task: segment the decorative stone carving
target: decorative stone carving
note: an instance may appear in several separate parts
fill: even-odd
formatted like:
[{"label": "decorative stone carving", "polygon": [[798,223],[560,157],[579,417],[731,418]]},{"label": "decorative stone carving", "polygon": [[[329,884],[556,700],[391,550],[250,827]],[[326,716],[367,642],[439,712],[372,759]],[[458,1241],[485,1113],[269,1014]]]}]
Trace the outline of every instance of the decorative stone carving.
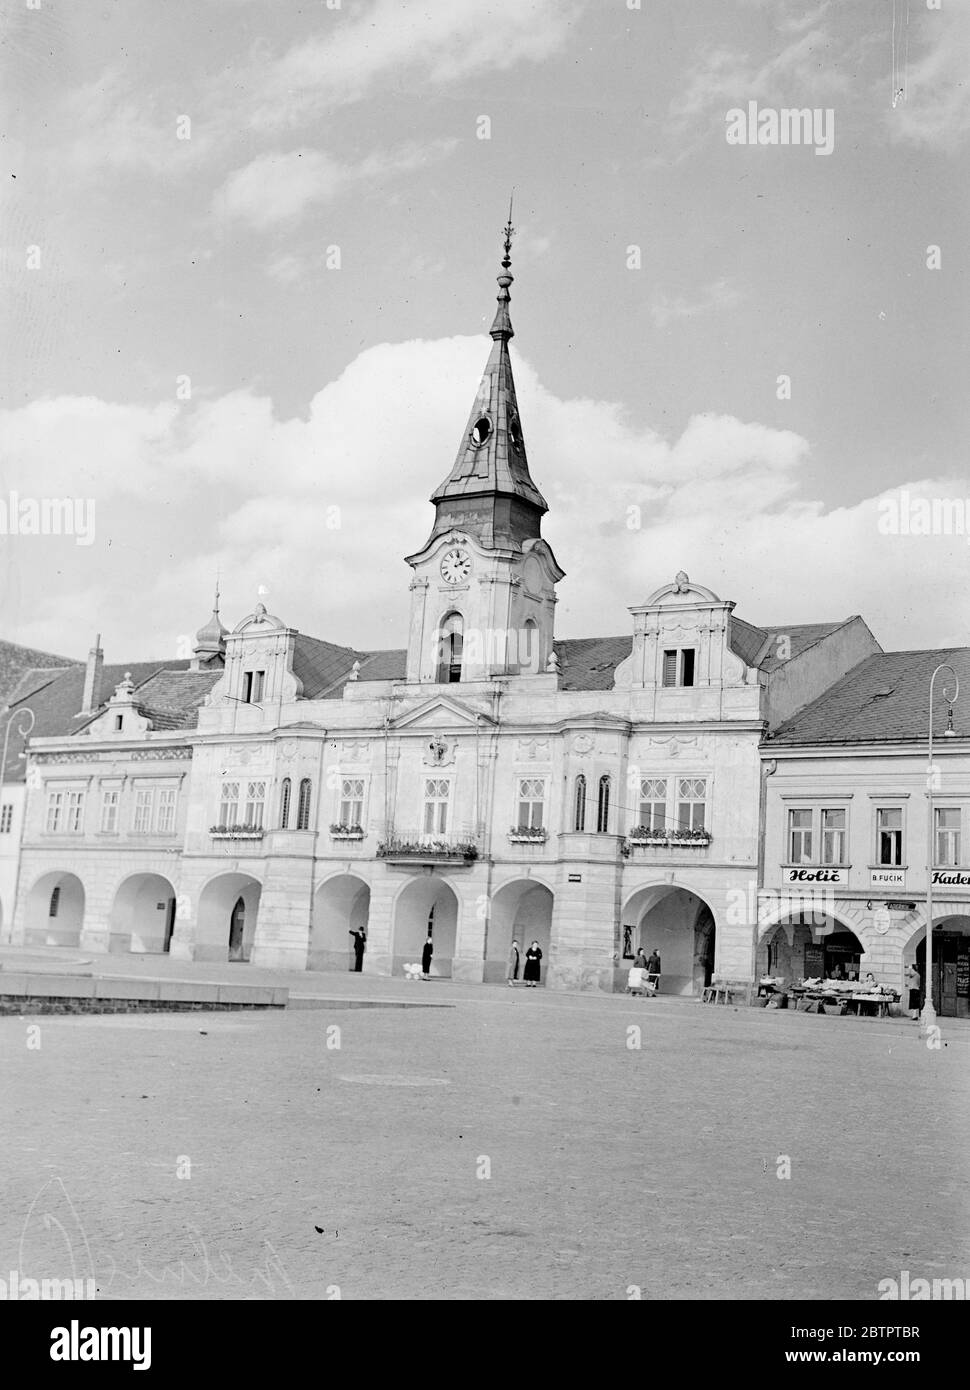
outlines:
[{"label": "decorative stone carving", "polygon": [[436,734],[426,745],[424,757],[424,764],[431,766],[446,766],[454,763],[456,754],[457,743],[448,744],[440,734]]},{"label": "decorative stone carving", "polygon": [[541,758],[547,761],[550,757],[550,740],[546,738],[535,738],[531,739],[522,739],[518,740],[517,756],[519,760],[525,760],[534,761]]},{"label": "decorative stone carving", "polygon": [[574,737],[572,744],[572,750],[575,755],[581,757],[587,756],[593,751],[594,741],[590,735],[586,734],[579,734]]}]

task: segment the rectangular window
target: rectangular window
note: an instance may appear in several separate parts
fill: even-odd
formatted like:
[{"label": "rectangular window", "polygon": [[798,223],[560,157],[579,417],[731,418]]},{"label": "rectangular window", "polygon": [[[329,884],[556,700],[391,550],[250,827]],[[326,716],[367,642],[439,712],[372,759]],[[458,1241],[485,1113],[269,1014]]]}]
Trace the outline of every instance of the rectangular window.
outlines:
[{"label": "rectangular window", "polygon": [[533,829],[539,829],[543,827],[544,813],[545,779],[519,779],[518,790],[518,801],[517,826],[523,826]]},{"label": "rectangular window", "polygon": [[59,791],[53,791],[48,794],[47,808],[46,829],[48,833],[56,833],[61,829],[64,803],[64,793]]},{"label": "rectangular window", "polygon": [[243,685],[243,702],[257,704],[262,700],[265,676],[265,671],[245,671]]},{"label": "rectangular window", "polygon": [[666,829],[666,813],[667,783],[666,779],[641,779],[640,786],[639,819],[638,824],[651,831],[661,833]]},{"label": "rectangular window", "polygon": [[666,687],[682,686],[691,688],[695,682],[695,662],[696,654],[693,648],[685,649],[665,649],[663,655],[662,684]]},{"label": "rectangular window", "polygon": [[703,830],[706,828],[706,778],[685,778],[678,781],[678,801],[677,820],[679,829]]},{"label": "rectangular window", "polygon": [[821,815],[822,839],[822,863],[831,865],[846,863],[846,812],[844,808],[823,809]]},{"label": "rectangular window", "polygon": [[261,828],[263,823],[266,781],[249,781],[247,785],[244,825],[256,829]]},{"label": "rectangular window", "polygon": [[4,803],[0,809],[0,834],[6,834],[10,833],[12,829],[13,811],[13,805],[10,803]]},{"label": "rectangular window", "polygon": [[902,866],[902,808],[878,808],[877,813],[877,864],[891,866]]},{"label": "rectangular window", "polygon": [[69,791],[67,803],[67,828],[70,833],[80,833],[83,828],[84,805],[85,795],[83,791]]},{"label": "rectangular window", "polygon": [[936,832],[936,865],[942,867],[960,867],[960,808],[935,808]]},{"label": "rectangular window", "polygon": [[176,813],[177,789],[173,788],[159,788],[156,829],[159,833],[168,834],[174,833],[176,826]]},{"label": "rectangular window", "polygon": [[101,820],[100,828],[103,833],[117,833],[120,793],[118,789],[105,789],[102,793]]},{"label": "rectangular window", "polygon": [[350,827],[362,826],[364,789],[364,778],[343,778],[341,786],[341,797],[339,817],[339,824]]},{"label": "rectangular window", "polygon": [[239,782],[224,782],[222,786],[219,819],[219,825],[230,827],[238,823]]},{"label": "rectangular window", "polygon": [[789,842],[790,863],[797,865],[811,864],[813,860],[812,810],[809,809],[789,810]]},{"label": "rectangular window", "polygon": [[135,834],[147,834],[151,832],[155,793],[153,788],[138,788],[135,794],[134,824],[133,829]]},{"label": "rectangular window", "polygon": [[425,779],[424,830],[425,835],[441,835],[447,833],[448,809],[450,782],[446,779]]}]

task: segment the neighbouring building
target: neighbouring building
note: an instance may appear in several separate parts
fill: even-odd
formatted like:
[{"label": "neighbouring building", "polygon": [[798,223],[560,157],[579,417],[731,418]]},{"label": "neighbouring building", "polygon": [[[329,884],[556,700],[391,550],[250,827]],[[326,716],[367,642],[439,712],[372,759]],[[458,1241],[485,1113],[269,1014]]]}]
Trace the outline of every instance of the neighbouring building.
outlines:
[{"label": "neighbouring building", "polygon": [[[970,648],[872,654],[812,703],[767,736],[762,747],[766,795],[763,891],[760,896],[758,968],[790,979],[828,974],[839,964],[902,990],[905,967],[916,962],[925,981],[928,865],[933,878],[933,1002],[941,1016],[970,1016]],[[956,672],[963,695],[950,705],[955,683],[942,672],[935,686],[933,764],[928,765],[929,697],[932,673],[945,662]],[[928,788],[932,782],[933,824],[930,830]]]},{"label": "neighbouring building", "polygon": [[883,654],[861,617],[814,625],[758,627],[735,616],[734,605],[681,573],[632,606],[626,634],[563,640],[555,631],[556,590],[565,573],[540,530],[547,505],[533,478],[511,369],[508,238],[489,357],[452,468],[433,495],[429,535],[410,555],[410,622],[400,651],[361,651],[301,634],[260,604],[229,633],[216,613],[199,635],[193,661],[106,670],[96,706],[83,692],[95,666],[58,677],[72,710],[32,739],[14,939],[294,968],[349,968],[353,931],[366,929],[365,972],[400,973],[433,937],[432,974],[485,983],[504,979],[510,940],[542,947],[542,981],[555,988],[621,988],[637,946],[660,951],[665,991],[694,995],[714,976],[751,980],[755,971],[768,778],[762,749],[850,674]]}]

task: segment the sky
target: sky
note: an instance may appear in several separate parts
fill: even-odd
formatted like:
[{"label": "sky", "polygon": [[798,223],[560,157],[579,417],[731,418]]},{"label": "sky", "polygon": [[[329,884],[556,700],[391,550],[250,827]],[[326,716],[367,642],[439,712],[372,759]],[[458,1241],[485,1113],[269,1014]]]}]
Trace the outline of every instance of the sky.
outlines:
[{"label": "sky", "polygon": [[[550,506],[542,528],[567,576],[559,586],[558,637],[630,633],[629,610],[683,569],[756,624],[832,621],[860,612],[886,649],[968,644],[970,533],[967,217],[970,194],[970,0],[491,0],[2,0],[1,87],[0,637],[82,659],[99,632],[108,662],[186,656],[220,578],[223,620],[232,628],[261,601],[293,628],[361,650],[405,646],[411,572],[403,560],[429,536],[432,492],[451,469],[488,352],[504,224],[513,187],[513,362],[531,473]],[[732,143],[727,136],[751,102],[768,137],[772,111],[815,112],[812,143]],[[12,517],[66,499],[59,534],[16,534]]]}]

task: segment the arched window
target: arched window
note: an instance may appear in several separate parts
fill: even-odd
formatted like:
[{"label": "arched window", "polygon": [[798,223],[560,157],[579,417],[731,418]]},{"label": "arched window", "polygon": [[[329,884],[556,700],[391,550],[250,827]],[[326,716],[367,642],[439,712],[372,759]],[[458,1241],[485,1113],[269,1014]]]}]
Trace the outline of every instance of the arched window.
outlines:
[{"label": "arched window", "polygon": [[611,780],[609,775],[604,774],[599,780],[597,812],[597,833],[604,833],[608,832],[610,805]]},{"label": "arched window", "polygon": [[52,889],[49,907],[49,917],[54,918],[58,915],[59,902],[61,889],[59,884]]},{"label": "arched window", "polygon": [[299,791],[296,829],[305,830],[309,828],[310,820],[311,788],[311,779],[301,779]]},{"label": "arched window", "polygon": [[583,774],[576,777],[575,788],[574,831],[585,831],[586,803],[586,779]]},{"label": "arched window", "polygon": [[518,661],[520,672],[531,674],[540,674],[540,637],[537,621],[530,617],[524,622],[522,637],[522,647]]},{"label": "arched window", "polygon": [[462,677],[463,628],[463,620],[460,614],[453,612],[447,615],[439,630],[439,662],[437,679],[439,683],[451,683],[460,682]]},{"label": "arched window", "polygon": [[281,829],[288,829],[291,797],[291,778],[284,778],[281,785],[280,805],[279,824]]}]

